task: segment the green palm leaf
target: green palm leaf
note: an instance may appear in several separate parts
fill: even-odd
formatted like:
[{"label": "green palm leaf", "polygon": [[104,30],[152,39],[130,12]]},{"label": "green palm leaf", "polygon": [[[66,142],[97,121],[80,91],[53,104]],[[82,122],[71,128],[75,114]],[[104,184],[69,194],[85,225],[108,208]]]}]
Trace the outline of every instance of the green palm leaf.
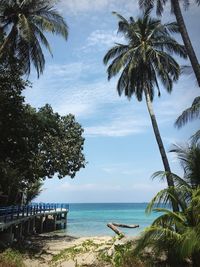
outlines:
[{"label": "green palm leaf", "polygon": [[182,114],[178,117],[175,123],[175,126],[179,128],[183,127],[184,125],[188,123],[188,121],[191,121],[195,119],[199,119],[200,117],[200,97],[196,97],[193,102],[192,105],[188,109],[184,110]]},{"label": "green palm leaf", "polygon": [[38,1],[30,0],[19,1],[11,0],[8,1],[0,0],[0,21],[1,29],[5,32],[6,36],[4,42],[0,46],[0,57],[4,57],[10,54],[17,56],[24,68],[25,73],[29,74],[31,69],[32,63],[37,72],[38,76],[44,71],[45,64],[45,60],[41,45],[42,44],[50,53],[52,56],[50,45],[44,33],[47,32],[60,35],[66,40],[68,36],[68,27],[63,18],[53,7],[54,5],[54,1],[48,0],[49,1],[37,0]]}]

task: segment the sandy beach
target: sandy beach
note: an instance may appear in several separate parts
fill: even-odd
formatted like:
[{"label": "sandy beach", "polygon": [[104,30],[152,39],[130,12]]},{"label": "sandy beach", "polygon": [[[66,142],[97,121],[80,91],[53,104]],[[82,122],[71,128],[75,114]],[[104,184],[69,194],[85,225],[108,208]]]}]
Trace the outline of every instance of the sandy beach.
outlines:
[{"label": "sandy beach", "polygon": [[[113,245],[113,237],[109,236],[83,237],[75,237],[59,234],[51,233],[53,234],[44,234],[36,236],[31,238],[25,242],[27,247],[26,251],[24,254],[25,261],[24,259],[25,266],[30,267],[40,267],[56,266],[65,267],[88,266],[99,266],[104,267],[101,265],[103,264],[99,265],[99,260],[96,258],[100,251],[107,250],[111,249]],[[108,264],[103,266],[109,266]]]}]

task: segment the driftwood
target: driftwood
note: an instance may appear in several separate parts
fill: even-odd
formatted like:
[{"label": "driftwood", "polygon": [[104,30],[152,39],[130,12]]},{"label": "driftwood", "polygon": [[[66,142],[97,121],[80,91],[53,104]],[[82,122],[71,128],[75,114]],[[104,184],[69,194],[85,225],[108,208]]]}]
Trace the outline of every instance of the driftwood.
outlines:
[{"label": "driftwood", "polygon": [[137,228],[140,226],[138,225],[131,225],[123,224],[113,223],[111,224],[118,227],[127,228]]},{"label": "driftwood", "polygon": [[108,223],[107,226],[114,231],[117,235],[121,236],[125,236],[126,235],[115,226],[111,223]]},{"label": "driftwood", "polygon": [[136,228],[140,226],[138,225],[128,225],[124,224],[112,223],[108,223],[107,226],[114,231],[117,235],[125,237],[125,234],[116,227],[131,228]]}]

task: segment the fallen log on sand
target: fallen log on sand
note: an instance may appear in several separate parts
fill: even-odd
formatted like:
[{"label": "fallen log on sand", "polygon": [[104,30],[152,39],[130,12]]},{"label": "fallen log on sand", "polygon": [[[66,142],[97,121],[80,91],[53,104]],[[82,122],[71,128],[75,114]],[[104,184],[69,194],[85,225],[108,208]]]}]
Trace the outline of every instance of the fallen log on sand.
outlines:
[{"label": "fallen log on sand", "polygon": [[111,223],[108,223],[107,226],[114,231],[117,235],[121,236],[125,236],[126,235],[115,226]]},{"label": "fallen log on sand", "polygon": [[112,223],[108,223],[107,226],[114,231],[117,235],[125,237],[125,234],[116,227],[131,228],[137,228],[140,226],[138,225],[128,225],[124,224]]},{"label": "fallen log on sand", "polygon": [[137,228],[140,226],[138,225],[131,225],[123,224],[113,223],[111,224],[118,227],[127,228]]}]

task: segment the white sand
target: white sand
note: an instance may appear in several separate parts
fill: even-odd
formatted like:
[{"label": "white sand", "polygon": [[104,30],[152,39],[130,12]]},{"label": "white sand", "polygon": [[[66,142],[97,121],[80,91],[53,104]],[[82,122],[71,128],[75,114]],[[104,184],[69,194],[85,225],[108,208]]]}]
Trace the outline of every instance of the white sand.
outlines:
[{"label": "white sand", "polygon": [[[24,262],[27,267],[46,267],[50,266],[69,267],[75,267],[76,263],[80,265],[88,266],[92,266],[96,260],[96,256],[99,250],[106,248],[107,244],[112,243],[112,236],[94,237],[85,237],[77,238],[69,236],[47,235],[40,235],[39,237],[32,241],[32,244],[36,246],[42,244],[42,251],[35,254],[33,258],[28,256],[26,258]],[[84,241],[91,242],[96,245],[99,249],[93,247],[89,252],[81,253],[77,255],[75,259],[67,259],[60,261],[58,265],[52,265],[52,257],[57,254],[64,249],[76,246],[80,249]]]}]

